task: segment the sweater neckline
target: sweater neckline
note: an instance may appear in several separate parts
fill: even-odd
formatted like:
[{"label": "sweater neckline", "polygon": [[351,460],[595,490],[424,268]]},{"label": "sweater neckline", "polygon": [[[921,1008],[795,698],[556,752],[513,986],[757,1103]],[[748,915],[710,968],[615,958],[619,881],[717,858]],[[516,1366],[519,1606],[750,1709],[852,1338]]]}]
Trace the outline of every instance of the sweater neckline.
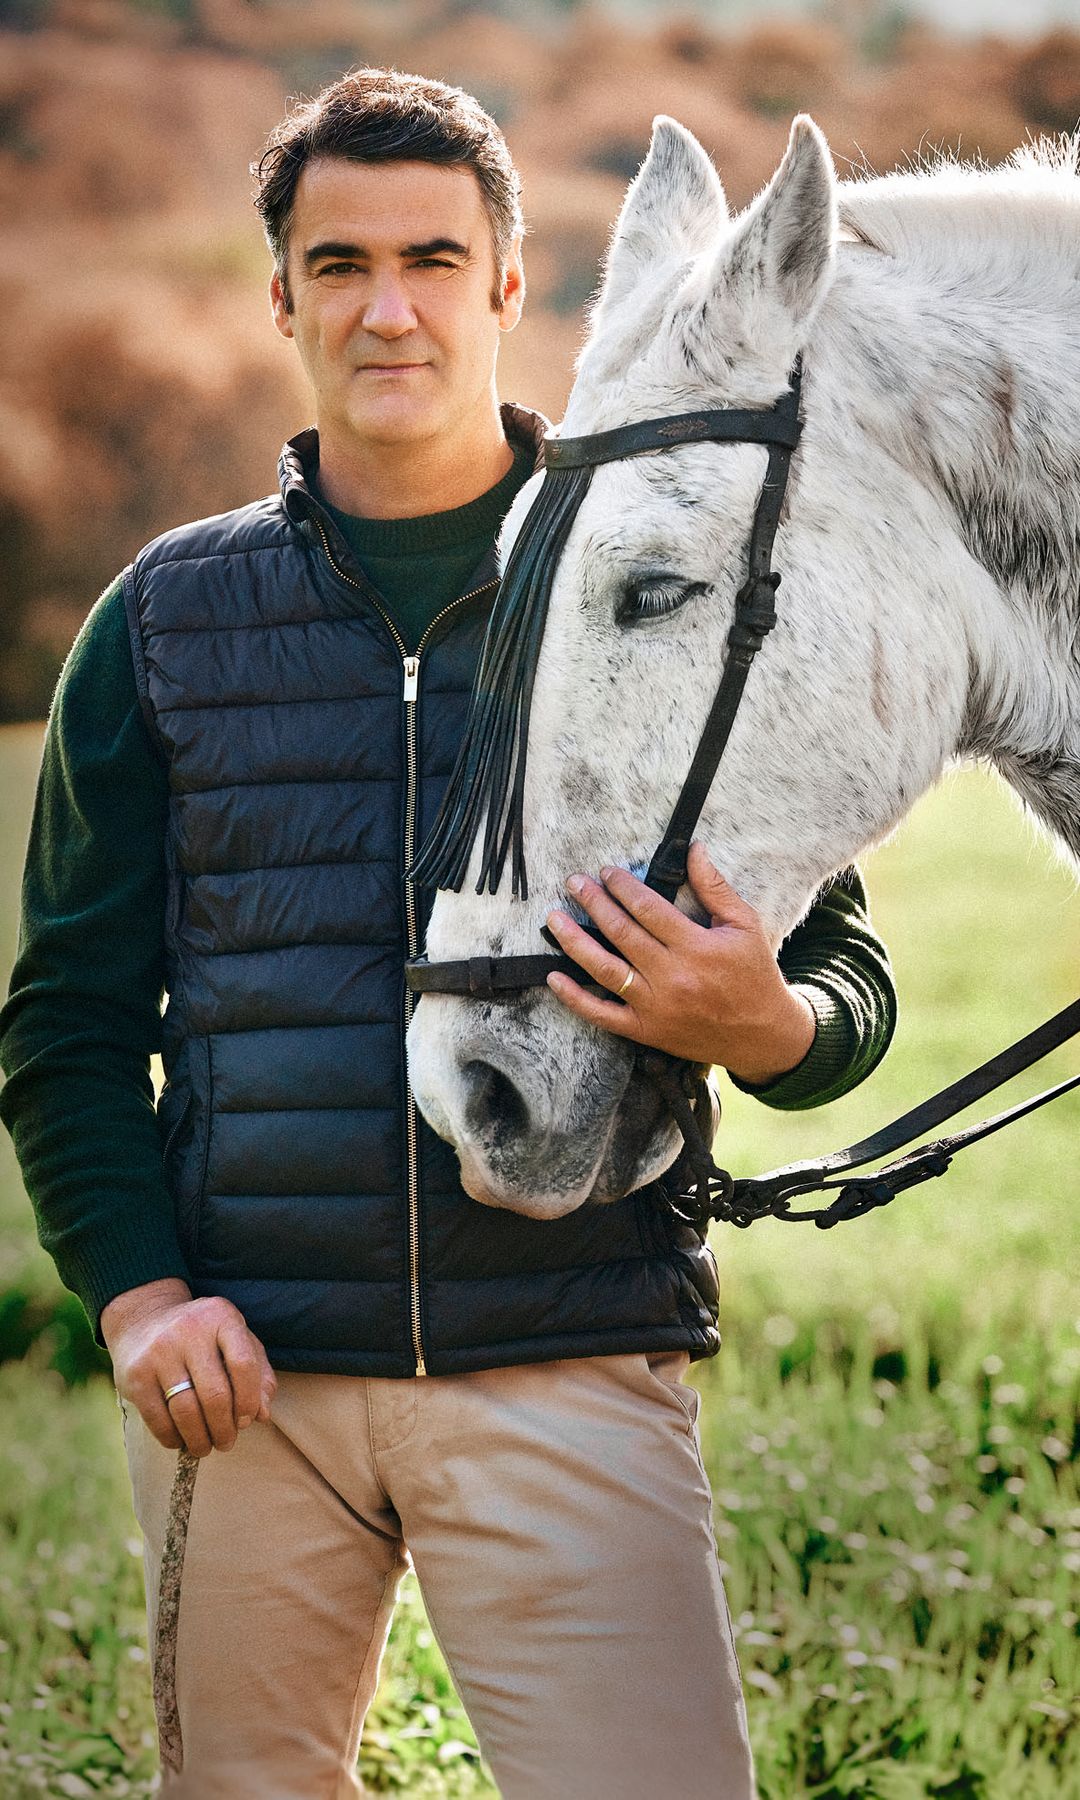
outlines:
[{"label": "sweater neckline", "polygon": [[373,519],[345,512],[331,505],[320,493],[319,500],[344,535],[357,556],[371,558],[415,557],[461,547],[494,537],[516,493],[530,473],[536,456],[532,446],[512,442],[513,460],[507,474],[477,498],[461,506],[411,518]]}]

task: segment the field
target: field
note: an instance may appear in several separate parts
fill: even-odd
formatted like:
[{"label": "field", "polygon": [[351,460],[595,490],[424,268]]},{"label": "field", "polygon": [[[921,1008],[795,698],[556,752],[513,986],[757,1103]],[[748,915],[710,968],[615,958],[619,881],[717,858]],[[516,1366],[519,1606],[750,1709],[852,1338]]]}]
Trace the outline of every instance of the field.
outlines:
[{"label": "field", "polygon": [[[1080,1107],[1075,1096],[966,1154],[948,1176],[869,1218],[827,1234],[769,1223],[716,1239],[724,1281],[725,1350],[693,1376],[703,1390],[702,1447],[716,1496],[716,1526],[740,1648],[763,1799],[1019,1800],[1080,1794],[1080,1302],[1075,1165]],[[32,1795],[147,1795],[154,1765],[139,1557],[111,1385],[100,1376],[69,1386],[75,1364],[62,1318],[0,1369],[0,1522],[0,1789],[6,1800]],[[744,1172],[847,1142],[1027,1029],[1075,994],[1080,943],[1076,887],[989,777],[952,777],[866,866],[877,919],[893,952],[903,1011],[896,1045],[866,1088],[824,1112],[782,1117],[733,1095],[722,1135],[723,1159]],[[491,1795],[412,1586],[401,1608],[362,1755],[372,1790],[434,1796]],[[30,726],[0,734],[0,957],[11,960],[17,885],[40,731]],[[5,1289],[29,1316],[52,1307],[56,1280],[36,1245],[8,1144],[0,1161],[0,1325]],[[1075,1049],[1023,1084],[1027,1093],[1076,1067]]]}]

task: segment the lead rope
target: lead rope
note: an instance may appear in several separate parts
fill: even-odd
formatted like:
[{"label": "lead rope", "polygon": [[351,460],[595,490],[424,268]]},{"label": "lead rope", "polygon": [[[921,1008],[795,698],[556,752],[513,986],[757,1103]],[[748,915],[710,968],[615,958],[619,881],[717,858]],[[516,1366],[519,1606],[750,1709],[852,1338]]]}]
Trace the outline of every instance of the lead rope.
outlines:
[{"label": "lead rope", "polygon": [[[757,1219],[770,1216],[788,1222],[810,1221],[823,1230],[888,1204],[902,1192],[945,1173],[956,1153],[1080,1086],[1079,1073],[995,1115],[911,1150],[872,1173],[852,1175],[851,1170],[895,1152],[1004,1084],[1080,1033],[1080,1003],[1078,999],[1013,1045],[870,1136],[815,1163],[796,1163],[760,1176],[736,1179],[715,1163],[705,1133],[712,1125],[712,1104],[704,1066],[688,1064],[656,1050],[639,1050],[637,1060],[645,1075],[655,1083],[683,1135],[683,1151],[658,1183],[671,1212],[704,1234],[711,1218],[744,1229]],[[795,1211],[790,1203],[798,1196],[838,1188],[837,1197],[824,1207]]]}]

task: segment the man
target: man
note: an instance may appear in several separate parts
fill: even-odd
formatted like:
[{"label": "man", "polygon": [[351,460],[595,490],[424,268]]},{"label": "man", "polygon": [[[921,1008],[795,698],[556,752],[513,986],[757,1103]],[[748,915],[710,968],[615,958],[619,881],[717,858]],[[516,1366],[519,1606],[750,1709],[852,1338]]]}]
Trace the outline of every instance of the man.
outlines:
[{"label": "man", "polygon": [[[363,69],[284,120],[260,164],[258,202],[276,263],[270,291],[276,328],[295,343],[316,395],[317,425],[284,448],[279,495],[157,539],[94,607],[65,665],[51,714],[27,860],[19,956],[0,1023],[4,1120],[13,1134],[44,1242],[111,1352],[146,1560],[148,1618],[165,1787],[192,1800],[291,1800],[356,1793],[355,1756],[407,1550],[456,1682],[506,1800],[748,1800],[754,1779],[685,1366],[717,1349],[715,1273],[709,1250],[648,1191],[547,1224],[479,1207],[461,1190],[453,1155],[418,1119],[404,1079],[405,960],[421,943],[424,901],[402,874],[433,816],[453,757],[496,579],[494,535],[535,463],[544,421],[496,399],[497,344],[519,318],[524,290],[517,178],[500,132],[467,95],[410,75]],[[702,1041],[692,1047],[775,1106],[813,1105],[854,1085],[883,1054],[895,1018],[891,978],[853,871],[830,888],[775,959],[757,919],[697,850],[692,880],[714,923],[694,936]],[[147,1059],[160,1046],[168,1080],[155,1116]],[[657,1042],[686,1023],[657,996]]]}]

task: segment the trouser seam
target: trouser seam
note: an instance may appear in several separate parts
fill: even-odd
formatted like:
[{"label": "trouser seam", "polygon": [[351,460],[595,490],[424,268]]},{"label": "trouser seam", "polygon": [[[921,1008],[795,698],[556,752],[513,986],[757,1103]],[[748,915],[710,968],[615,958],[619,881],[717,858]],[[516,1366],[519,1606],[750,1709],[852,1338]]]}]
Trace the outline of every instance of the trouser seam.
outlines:
[{"label": "trouser seam", "polygon": [[[371,1652],[377,1636],[391,1578],[400,1566],[400,1552],[394,1563],[384,1576],[379,1598],[373,1613],[372,1626],[360,1665],[354,1690],[351,1714],[355,1714],[357,1702],[367,1669]],[[337,1800],[340,1771],[335,1771],[333,1788],[328,1792],[327,1800]],[[364,1721],[361,1721],[361,1738]],[[359,1738],[356,1750],[359,1754]]]},{"label": "trouser seam", "polygon": [[[457,1675],[453,1659],[430,1612],[427,1608],[425,1599],[425,1609],[430,1626],[451,1677],[454,1688],[465,1710],[471,1726],[475,1734],[476,1728],[468,1712],[462,1687]],[[423,1584],[417,1572],[418,1583],[423,1597]],[[484,1754],[482,1745],[480,1755]]]},{"label": "trouser seam", "polygon": [[382,1483],[382,1478],[379,1470],[375,1439],[375,1433],[371,1386],[370,1378],[362,1377],[364,1384],[365,1402],[367,1411],[368,1427],[368,1436],[373,1470],[378,1480]]}]

